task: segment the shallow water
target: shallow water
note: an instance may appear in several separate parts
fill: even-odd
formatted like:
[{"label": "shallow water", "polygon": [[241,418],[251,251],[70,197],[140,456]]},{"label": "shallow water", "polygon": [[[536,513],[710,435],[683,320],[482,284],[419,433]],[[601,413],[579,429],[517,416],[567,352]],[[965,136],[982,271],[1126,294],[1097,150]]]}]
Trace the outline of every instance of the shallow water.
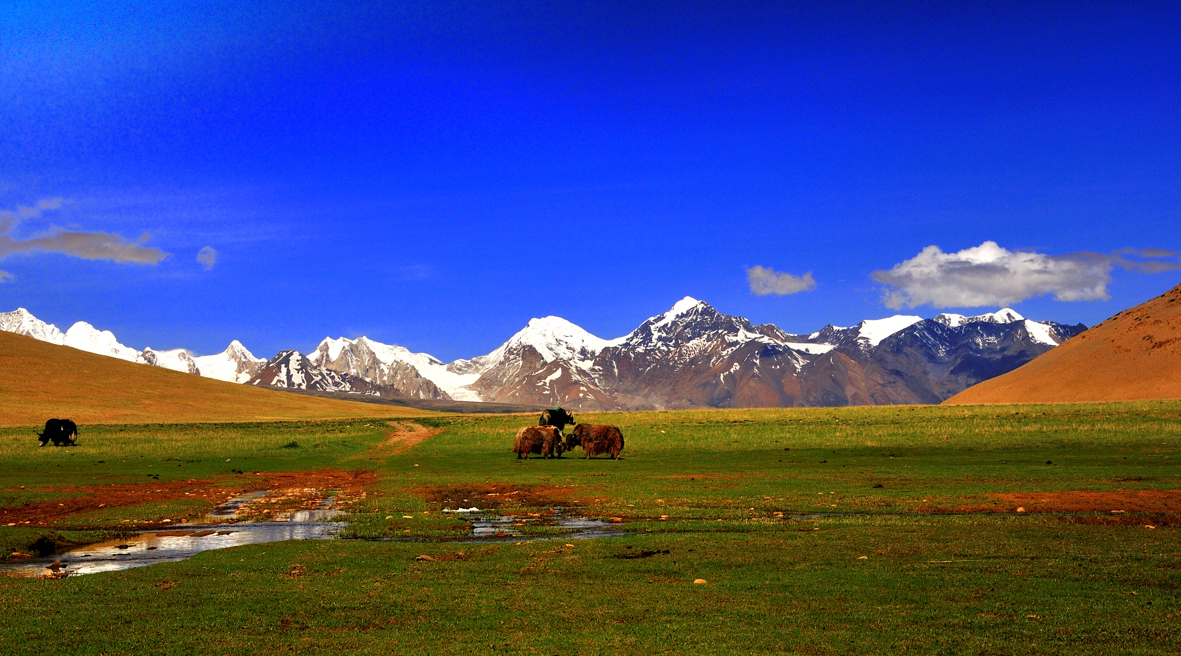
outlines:
[{"label": "shallow water", "polygon": [[[48,574],[50,565],[56,563],[58,575],[72,576],[127,569],[183,560],[205,551],[288,540],[333,539],[346,527],[346,523],[325,521],[346,514],[334,508],[334,497],[328,497],[317,509],[296,511],[279,516],[276,521],[211,523],[195,525],[185,524],[142,532],[134,537],[77,548],[66,553],[0,564],[0,572],[20,576],[38,577]],[[503,516],[487,511],[466,512],[462,515],[471,523],[471,533],[465,538],[444,540],[465,542],[563,540],[588,539],[624,536],[620,525],[598,519],[566,515],[563,508],[555,508],[551,515],[542,517]],[[209,519],[233,519],[240,508],[249,502],[265,496],[266,492],[255,492],[230,500],[210,513]],[[530,534],[526,529],[530,524],[561,529],[559,534]],[[427,541],[422,538],[389,538],[390,541]]]},{"label": "shallow water", "polygon": [[0,565],[0,571],[27,576],[41,576],[49,565],[58,560],[62,571],[71,576],[141,567],[159,563],[181,561],[201,552],[238,546],[288,540],[331,539],[345,527],[344,523],[313,521],[288,521],[228,524],[190,525],[168,529],[148,531],[127,539],[86,546],[61,554]]},{"label": "shallow water", "polygon": [[[473,527],[468,541],[477,542],[502,540],[507,541],[531,541],[553,539],[590,539],[621,536],[625,534],[620,525],[599,519],[565,515],[562,508],[555,508],[551,516],[541,517],[501,516],[491,512],[469,513],[466,517]],[[530,534],[524,530],[531,523],[540,526],[554,527],[565,531],[559,534]]]},{"label": "shallow water", "polygon": [[[347,525],[324,521],[346,514],[334,508],[335,496],[322,500],[319,508],[285,513],[270,522],[182,524],[167,528],[140,532],[137,536],[115,541],[90,545],[61,554],[1,564],[0,572],[26,576],[41,576],[47,573],[48,566],[57,562],[59,572],[69,576],[119,570],[187,559],[200,552],[252,544],[308,539],[332,539]],[[244,505],[267,495],[265,490],[239,496],[215,508],[207,517],[212,522],[235,519]]]}]

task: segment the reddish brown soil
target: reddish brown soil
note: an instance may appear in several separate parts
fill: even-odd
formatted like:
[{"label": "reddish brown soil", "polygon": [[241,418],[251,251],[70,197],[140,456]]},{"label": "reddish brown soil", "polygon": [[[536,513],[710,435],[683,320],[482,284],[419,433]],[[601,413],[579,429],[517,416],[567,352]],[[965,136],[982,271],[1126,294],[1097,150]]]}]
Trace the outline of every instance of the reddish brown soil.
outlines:
[{"label": "reddish brown soil", "polygon": [[[85,486],[71,486],[36,488],[35,491],[60,492],[77,495],[61,501],[38,503],[0,509],[0,525],[28,523],[42,525],[55,523],[74,516],[107,508],[131,507],[143,504],[188,499],[198,499],[208,502],[210,509],[236,496],[249,492],[261,490],[280,491],[280,497],[295,497],[297,491],[316,491],[339,490],[345,495],[357,495],[377,478],[370,472],[347,472],[335,470],[250,474],[216,479]],[[289,510],[294,508],[275,506],[277,510]],[[302,501],[297,507],[304,507],[307,503]],[[317,495],[317,501],[323,496]]]},{"label": "reddish brown soil", "polygon": [[519,486],[503,484],[475,484],[455,486],[432,486],[424,489],[408,490],[421,494],[426,501],[444,506],[475,506],[482,509],[504,507],[549,507],[578,505],[570,496],[586,494],[586,490],[540,485]]},{"label": "reddish brown soil", "polygon": [[399,422],[394,425],[394,430],[390,432],[386,441],[374,448],[374,455],[397,455],[405,452],[427,439],[441,432],[442,429],[425,427],[417,424]]},{"label": "reddish brown soil", "polygon": [[1013,508],[1024,507],[1026,512],[1108,512],[1116,510],[1132,513],[1161,512],[1170,513],[1181,513],[1181,490],[1129,490],[1127,491],[1076,491],[1056,493],[1026,493],[989,495],[993,498],[1008,502]]},{"label": "reddish brown soil", "polygon": [[[984,504],[967,504],[950,507],[942,506],[916,508],[921,512],[981,512],[1014,513],[1021,507],[1025,513],[1086,513],[1091,512],[1124,515],[1130,513],[1172,513],[1181,514],[1181,490],[1120,490],[1116,491],[1085,491],[1008,493],[987,495],[995,502]],[[1134,523],[1143,523],[1138,519]]]}]

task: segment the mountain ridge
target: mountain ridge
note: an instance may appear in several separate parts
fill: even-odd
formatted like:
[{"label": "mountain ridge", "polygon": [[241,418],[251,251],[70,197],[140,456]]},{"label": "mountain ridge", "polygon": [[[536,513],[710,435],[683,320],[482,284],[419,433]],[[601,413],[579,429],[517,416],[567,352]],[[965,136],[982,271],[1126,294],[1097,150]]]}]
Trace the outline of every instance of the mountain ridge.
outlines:
[{"label": "mountain ridge", "polygon": [[222,353],[199,357],[184,349],[137,351],[118,342],[113,334],[78,321],[65,334],[23,309],[0,314],[0,329],[123,359],[238,383],[394,398],[562,406],[585,410],[618,410],[706,407],[937,403],[971,385],[1021,365],[1079,332],[1084,327],[1031,321],[1008,308],[972,317],[944,313],[930,319],[905,315],[863,321],[849,328],[830,325],[807,335],[788,334],[772,324],[757,325],[744,318],[721,313],[704,301],[685,296],[665,312],[648,318],[628,334],[614,339],[601,338],[558,316],[535,318],[491,353],[446,363],[430,355],[363,337],[326,337],[309,355],[286,349],[267,361],[256,357],[235,339]]}]

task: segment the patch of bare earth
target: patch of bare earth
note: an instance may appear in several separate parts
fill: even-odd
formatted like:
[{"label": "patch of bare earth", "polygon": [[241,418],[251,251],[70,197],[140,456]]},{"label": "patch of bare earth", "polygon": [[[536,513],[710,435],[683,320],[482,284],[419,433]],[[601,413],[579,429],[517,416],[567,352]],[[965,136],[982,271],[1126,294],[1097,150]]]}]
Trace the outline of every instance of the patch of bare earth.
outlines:
[{"label": "patch of bare earth", "polygon": [[470,484],[449,486],[431,486],[421,489],[411,490],[422,495],[425,500],[442,508],[477,507],[481,509],[488,509],[504,507],[525,507],[542,508],[565,507],[578,504],[571,496],[586,493],[569,487],[538,485],[529,485],[521,486],[505,484]]},{"label": "patch of bare earth", "polygon": [[147,504],[189,499],[207,502],[207,510],[245,493],[265,490],[270,493],[261,499],[274,499],[258,506],[259,511],[253,512],[254,502],[247,504],[239,516],[272,515],[278,512],[318,507],[327,491],[335,492],[342,503],[364,495],[364,488],[377,479],[373,473],[364,471],[317,470],[301,472],[267,473],[259,472],[215,479],[194,479],[183,481],[156,481],[145,483],[31,488],[35,491],[67,493],[75,495],[65,500],[30,504],[0,509],[0,525],[50,525],[83,514],[109,508],[124,508]]},{"label": "patch of bare earth", "polygon": [[375,448],[376,455],[400,455],[429,438],[440,433],[443,429],[435,428],[430,428],[414,423],[396,422],[391,425],[393,429],[386,440]]},{"label": "patch of bare earth", "polygon": [[920,506],[918,512],[951,513],[1021,513],[1074,515],[1065,519],[1073,523],[1115,525],[1143,525],[1164,526],[1181,524],[1181,490],[1154,490],[1124,490],[1008,493],[990,494],[991,503],[980,504],[942,505],[932,507]]}]

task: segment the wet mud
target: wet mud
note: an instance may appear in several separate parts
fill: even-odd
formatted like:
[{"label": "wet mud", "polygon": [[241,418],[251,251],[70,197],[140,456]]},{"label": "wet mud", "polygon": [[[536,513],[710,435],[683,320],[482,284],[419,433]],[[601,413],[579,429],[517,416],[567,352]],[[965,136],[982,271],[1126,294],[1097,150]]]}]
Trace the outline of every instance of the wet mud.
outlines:
[{"label": "wet mud", "polygon": [[[104,509],[133,507],[144,504],[184,500],[203,500],[211,506],[218,506],[249,492],[259,490],[273,490],[272,499],[301,497],[299,503],[312,503],[316,492],[328,489],[339,490],[342,497],[351,498],[363,494],[363,489],[377,479],[375,475],[367,471],[350,472],[335,470],[316,470],[299,472],[271,473],[258,472],[213,479],[193,479],[182,481],[157,481],[101,485],[28,488],[32,491],[66,493],[74,496],[53,501],[0,508],[0,525],[50,526],[66,520],[77,520],[80,516]],[[267,511],[288,511],[292,509],[273,507]],[[308,491],[300,496],[295,491]],[[288,505],[298,505],[294,500]]]},{"label": "wet mud", "polygon": [[572,497],[586,495],[586,490],[572,487],[537,485],[479,484],[452,486],[433,486],[409,491],[419,493],[427,502],[437,505],[443,511],[476,506],[484,510],[503,507],[514,508],[540,508],[571,507],[579,504]]},{"label": "wet mud", "polygon": [[69,576],[127,569],[183,560],[205,551],[288,540],[331,539],[346,527],[344,523],[328,521],[346,513],[336,507],[336,497],[321,497],[314,508],[283,512],[270,521],[237,521],[254,505],[268,497],[268,491],[255,491],[230,499],[208,514],[209,524],[189,524],[143,531],[132,537],[80,547],[58,555],[48,555],[0,565],[0,572],[22,576],[39,577],[55,579]]},{"label": "wet mud", "polygon": [[292,540],[331,539],[345,527],[342,523],[314,521],[290,521],[234,524],[191,525],[183,529],[145,532],[130,538],[86,546],[59,555],[36,558],[0,565],[0,571],[22,576],[56,578],[128,569],[156,564],[183,560],[205,551],[255,544]]}]

